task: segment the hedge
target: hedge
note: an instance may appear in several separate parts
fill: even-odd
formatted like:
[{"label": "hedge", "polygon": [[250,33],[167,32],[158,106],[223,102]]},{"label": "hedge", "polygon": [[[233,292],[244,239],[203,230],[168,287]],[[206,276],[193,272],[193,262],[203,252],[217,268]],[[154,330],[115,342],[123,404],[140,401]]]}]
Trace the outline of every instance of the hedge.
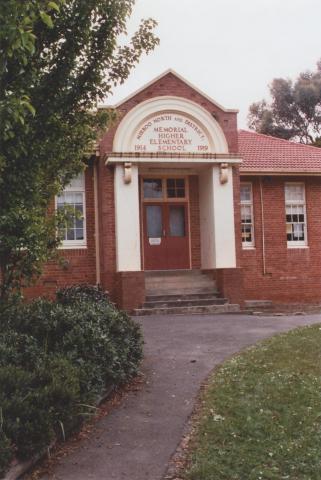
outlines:
[{"label": "hedge", "polygon": [[43,450],[56,438],[64,437],[79,428],[84,420],[91,412],[99,396],[111,385],[118,385],[126,381],[136,374],[142,357],[142,336],[140,327],[129,318],[126,313],[118,311],[108,300],[108,296],[96,287],[86,286],[75,286],[58,291],[56,301],[39,299],[27,304],[20,303],[11,305],[0,315],[1,328],[0,339],[0,475],[4,474],[14,457],[24,460]]}]

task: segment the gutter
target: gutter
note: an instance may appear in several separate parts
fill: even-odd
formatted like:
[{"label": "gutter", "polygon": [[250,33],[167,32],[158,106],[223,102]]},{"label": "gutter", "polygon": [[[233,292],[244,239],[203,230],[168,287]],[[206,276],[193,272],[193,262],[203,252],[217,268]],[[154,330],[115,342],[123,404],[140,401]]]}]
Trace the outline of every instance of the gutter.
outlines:
[{"label": "gutter", "polygon": [[98,188],[98,172],[99,158],[100,158],[98,149],[96,151],[96,155],[93,167],[94,192],[94,200],[95,222],[95,249],[96,271],[96,284],[99,285],[101,284],[101,280],[100,257],[100,245],[99,222],[99,211]]}]

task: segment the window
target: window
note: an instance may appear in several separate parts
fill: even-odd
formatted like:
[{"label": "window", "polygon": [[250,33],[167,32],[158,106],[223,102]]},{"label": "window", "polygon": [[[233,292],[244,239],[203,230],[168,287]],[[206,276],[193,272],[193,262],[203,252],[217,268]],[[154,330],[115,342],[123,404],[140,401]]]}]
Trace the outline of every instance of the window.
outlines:
[{"label": "window", "polygon": [[143,184],[144,198],[155,199],[155,198],[160,199],[163,197],[162,184],[162,179],[144,179]]},{"label": "window", "polygon": [[285,198],[286,220],[286,226],[287,242],[289,247],[302,246],[307,245],[307,233],[306,216],[305,193],[304,183],[287,183],[285,186]]},{"label": "window", "polygon": [[185,200],[187,196],[188,189],[187,188],[187,183],[185,178],[143,178],[142,183],[143,201],[178,201]]},{"label": "window", "polygon": [[86,246],[86,233],[85,210],[85,183],[84,174],[81,174],[72,180],[70,184],[65,189],[56,199],[56,206],[57,210],[62,209],[67,209],[67,214],[68,218],[64,226],[59,229],[59,235],[62,241],[62,248],[74,248]]},{"label": "window", "polygon": [[170,198],[185,198],[185,183],[184,179],[174,178],[176,179],[167,179],[167,197]]},{"label": "window", "polygon": [[242,243],[243,248],[254,246],[254,234],[253,211],[252,183],[241,183],[240,189],[241,203],[241,223]]}]

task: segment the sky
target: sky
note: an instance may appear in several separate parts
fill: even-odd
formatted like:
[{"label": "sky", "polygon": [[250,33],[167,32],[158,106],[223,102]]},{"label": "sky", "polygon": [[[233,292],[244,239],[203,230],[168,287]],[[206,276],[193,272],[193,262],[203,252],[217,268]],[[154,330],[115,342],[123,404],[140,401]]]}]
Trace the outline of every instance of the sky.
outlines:
[{"label": "sky", "polygon": [[301,71],[314,70],[317,62],[321,57],[321,0],[137,0],[133,12],[128,24],[128,37],[136,30],[142,18],[152,17],[159,23],[155,32],[160,39],[160,44],[149,56],[144,56],[123,85],[116,88],[113,96],[109,97],[106,103],[113,105],[132,93],[168,69],[173,69],[226,108],[236,108],[240,110],[238,121],[240,128],[246,128],[248,110],[251,103],[268,97],[269,93],[268,86],[272,79],[278,77],[295,79]]}]

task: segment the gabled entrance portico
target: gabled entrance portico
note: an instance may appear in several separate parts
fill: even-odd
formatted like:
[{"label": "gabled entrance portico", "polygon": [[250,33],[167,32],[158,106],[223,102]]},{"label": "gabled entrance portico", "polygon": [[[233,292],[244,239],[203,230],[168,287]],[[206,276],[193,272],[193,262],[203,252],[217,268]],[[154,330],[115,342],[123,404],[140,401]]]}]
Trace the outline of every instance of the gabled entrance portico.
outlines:
[{"label": "gabled entrance portico", "polygon": [[196,178],[199,192],[197,200],[200,253],[200,268],[204,270],[232,269],[236,266],[233,184],[233,166],[241,162],[238,156],[229,153],[226,139],[218,122],[202,107],[189,100],[176,97],[161,97],[147,100],[131,110],[122,120],[115,135],[113,149],[107,156],[106,165],[115,167],[114,184],[115,202],[116,254],[116,272],[138,272],[154,270],[192,269],[192,241],[196,234],[195,223],[191,219],[189,196],[189,178]]}]

